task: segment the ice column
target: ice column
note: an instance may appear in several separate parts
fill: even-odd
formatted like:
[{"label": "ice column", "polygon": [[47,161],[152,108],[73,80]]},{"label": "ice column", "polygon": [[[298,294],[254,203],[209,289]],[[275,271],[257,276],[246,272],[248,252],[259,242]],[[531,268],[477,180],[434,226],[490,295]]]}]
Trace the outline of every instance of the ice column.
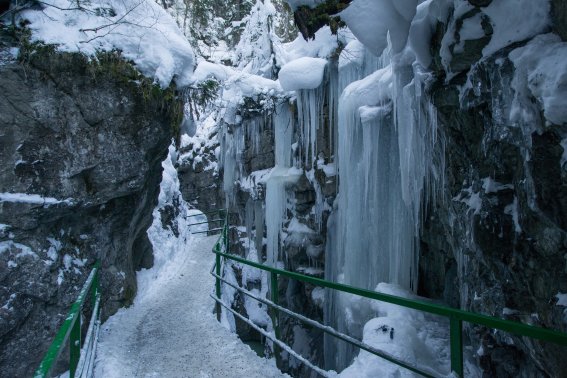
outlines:
[{"label": "ice column", "polygon": [[280,237],[282,225],[287,207],[288,198],[286,191],[286,185],[297,179],[297,174],[291,167],[291,144],[293,135],[294,127],[293,119],[288,104],[284,103],[279,105],[273,117],[275,148],[275,166],[272,170],[266,184],[266,215],[267,247],[267,263],[271,265],[275,265],[277,261],[281,259],[280,253]]}]

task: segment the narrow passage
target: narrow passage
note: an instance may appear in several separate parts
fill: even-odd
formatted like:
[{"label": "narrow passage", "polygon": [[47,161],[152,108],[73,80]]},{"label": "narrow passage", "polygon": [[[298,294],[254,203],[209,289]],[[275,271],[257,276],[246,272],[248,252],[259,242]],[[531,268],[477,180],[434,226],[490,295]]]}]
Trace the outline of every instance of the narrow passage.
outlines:
[{"label": "narrow passage", "polygon": [[178,253],[158,277],[151,281],[130,308],[121,310],[101,326],[94,377],[189,377],[194,378],[239,377],[285,377],[275,366],[275,362],[260,357],[232,333],[217,322],[213,312],[214,302],[208,295],[214,291],[214,279],[209,273],[214,261],[214,254],[210,251],[219,236],[195,237],[189,241],[187,253]]}]

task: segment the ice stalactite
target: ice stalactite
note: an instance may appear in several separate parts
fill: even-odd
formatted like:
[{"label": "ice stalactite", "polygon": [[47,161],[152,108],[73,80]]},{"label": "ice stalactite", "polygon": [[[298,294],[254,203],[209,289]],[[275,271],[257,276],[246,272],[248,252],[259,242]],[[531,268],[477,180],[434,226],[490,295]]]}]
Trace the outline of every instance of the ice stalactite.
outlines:
[{"label": "ice stalactite", "polygon": [[324,88],[320,87],[315,89],[301,90],[297,91],[297,102],[298,120],[301,130],[303,145],[303,158],[305,166],[311,166],[316,159],[317,147],[317,132],[320,128],[323,120]]},{"label": "ice stalactite", "polygon": [[235,193],[234,189],[235,181],[241,177],[243,171],[242,164],[242,154],[245,142],[242,127],[233,125],[223,124],[223,129],[221,134],[220,143],[222,154],[220,159],[220,163],[224,170],[223,181],[223,188],[226,198],[226,205],[228,209],[233,202]]},{"label": "ice stalactite", "polygon": [[[418,66],[405,63],[401,54],[391,57],[389,49],[379,58],[373,56],[355,41],[350,43],[344,51],[339,64],[339,88],[344,87],[339,101],[338,122],[338,168],[340,176],[339,189],[335,213],[328,222],[328,236],[326,252],[326,279],[372,290],[381,282],[396,284],[407,290],[417,290],[418,243],[425,186],[439,179],[434,173],[434,147],[437,143],[434,108],[423,94],[428,76],[420,72]],[[329,292],[327,296],[326,320],[341,331],[356,336],[361,336],[364,324],[375,315],[369,306],[352,297]],[[346,345],[327,340],[325,353],[327,367],[340,370],[348,366],[354,355],[354,350]]]}]

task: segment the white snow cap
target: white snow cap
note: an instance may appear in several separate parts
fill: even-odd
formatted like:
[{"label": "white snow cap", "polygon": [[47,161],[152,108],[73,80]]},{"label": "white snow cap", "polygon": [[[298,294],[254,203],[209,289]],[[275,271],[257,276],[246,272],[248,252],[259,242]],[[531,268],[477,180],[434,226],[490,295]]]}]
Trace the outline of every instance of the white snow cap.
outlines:
[{"label": "white snow cap", "polygon": [[383,50],[387,47],[387,37],[389,31],[393,52],[396,53],[402,51],[406,44],[411,22],[416,12],[417,0],[353,0],[351,4],[343,11],[339,14],[341,18],[348,26],[355,36],[376,55],[380,55]]},{"label": "white snow cap", "polygon": [[76,11],[76,2],[67,0],[44,0],[42,11],[30,10],[23,11],[20,17],[31,21],[32,40],[57,45],[59,51],[84,53],[89,56],[93,56],[100,51],[120,50],[125,59],[132,60],[142,74],[153,79],[162,87],[167,87],[173,79],[179,88],[188,85],[193,71],[194,55],[191,46],[168,13],[152,0],[123,0],[119,1],[103,0],[93,0],[81,3],[83,8]]},{"label": "white snow cap", "polygon": [[[564,103],[567,96],[567,43],[562,41],[556,34],[545,34],[537,36],[525,46],[512,51],[509,56],[516,68],[512,85],[516,93],[513,103],[510,117],[512,121],[519,121],[523,119],[529,122],[530,118],[526,119],[526,109],[530,109],[531,96],[535,97],[543,106],[545,119],[553,123],[559,125],[567,123],[567,108]],[[527,88],[531,94],[525,92]]]},{"label": "white snow cap", "polygon": [[285,91],[289,91],[303,89],[314,89],[320,86],[324,76],[325,68],[327,64],[327,60],[319,58],[304,57],[292,61],[282,67],[279,73],[279,81],[282,87]]}]

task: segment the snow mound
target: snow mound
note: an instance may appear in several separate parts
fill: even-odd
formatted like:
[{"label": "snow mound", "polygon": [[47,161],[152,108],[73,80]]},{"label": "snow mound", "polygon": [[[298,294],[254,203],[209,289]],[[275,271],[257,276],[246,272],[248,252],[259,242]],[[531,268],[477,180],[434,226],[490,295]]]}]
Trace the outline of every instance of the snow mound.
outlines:
[{"label": "snow mound", "polygon": [[393,85],[393,79],[391,66],[390,65],[375,72],[360,80],[354,82],[347,86],[343,91],[342,98],[344,101],[348,101],[355,106],[361,107],[366,105],[371,106],[383,105],[389,101],[392,97]]},{"label": "snow mound", "polygon": [[482,10],[490,19],[493,29],[492,37],[489,43],[483,50],[483,56],[487,57],[499,50],[515,42],[525,40],[545,31],[551,25],[550,14],[550,4],[549,0],[518,0],[514,1],[494,1]]},{"label": "snow mound", "polygon": [[189,84],[194,62],[194,55],[190,45],[169,14],[152,0],[123,0],[118,2],[109,0],[94,0],[87,2],[81,2],[81,8],[77,8],[76,2],[67,0],[47,0],[42,3],[42,10],[31,9],[22,12],[20,17],[29,20],[33,41],[42,41],[47,44],[56,44],[61,52],[81,52],[88,56],[93,56],[100,51],[120,50],[124,58],[133,61],[140,72],[144,75],[151,78],[163,88],[167,87],[173,79],[179,88]]},{"label": "snow mound", "polygon": [[283,90],[288,91],[303,89],[314,89],[319,87],[324,77],[325,68],[327,64],[327,60],[319,58],[304,57],[295,60],[283,66],[279,73],[279,81]]},{"label": "snow mound", "polygon": [[388,31],[394,54],[395,53],[401,52],[405,46],[407,41],[411,22],[416,12],[417,0],[354,0],[346,9],[339,14],[341,18],[348,26],[354,35],[377,56],[388,46]]},{"label": "snow mound", "polygon": [[567,123],[567,107],[565,107],[565,98],[567,98],[567,43],[562,41],[556,34],[544,34],[536,37],[525,46],[512,51],[509,56],[516,68],[512,86],[516,92],[513,102],[510,117],[512,121],[520,121],[529,122],[538,115],[530,114],[533,105],[531,99],[533,95],[543,106],[545,119],[553,123],[559,125]]},{"label": "snow mound", "polygon": [[[421,367],[436,373],[435,375],[444,376],[449,372],[449,353],[447,341],[448,336],[448,325],[445,319],[399,306],[379,301],[370,301],[366,304],[358,303],[358,306],[369,306],[378,315],[366,323],[363,330],[363,342],[375,348],[386,352],[401,360]],[[338,375],[343,378],[382,377],[411,377],[415,375],[404,368],[388,362],[362,349],[352,364]],[[380,283],[375,290],[382,293],[412,299],[422,299],[394,284]],[[363,300],[354,296],[345,299],[355,302],[359,302]]]}]

